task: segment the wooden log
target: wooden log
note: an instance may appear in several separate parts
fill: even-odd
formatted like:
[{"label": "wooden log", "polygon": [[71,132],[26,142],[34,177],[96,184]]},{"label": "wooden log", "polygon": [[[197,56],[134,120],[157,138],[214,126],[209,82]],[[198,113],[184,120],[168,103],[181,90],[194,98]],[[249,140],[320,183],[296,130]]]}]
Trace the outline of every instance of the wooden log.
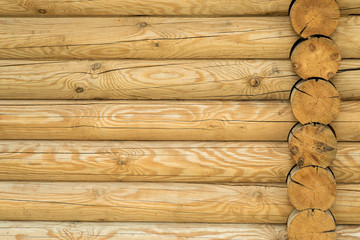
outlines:
[{"label": "wooden log", "polygon": [[[55,240],[62,239],[82,239],[89,236],[96,240],[104,239],[109,240],[123,239],[142,240],[177,240],[181,239],[194,240],[212,239],[213,240],[226,240],[230,239],[235,240],[266,240],[271,239],[284,240],[288,240],[285,224],[228,224],[174,223],[142,223],[120,222],[95,223],[89,222],[66,222],[0,221],[0,235],[3,240],[13,240],[21,237],[22,240],[41,239]],[[356,240],[360,239],[359,231],[360,229],[359,225],[337,225],[337,240]]]},{"label": "wooden log", "polygon": [[[5,16],[99,16],[117,16],[122,15],[126,16],[135,15],[191,15],[242,15],[287,14],[289,6],[289,1],[285,0],[274,0],[265,2],[260,0],[188,0],[179,0],[175,2],[171,2],[164,0],[114,0],[110,1],[104,0],[94,0],[90,3],[85,1],[72,1],[60,0],[56,1],[42,0],[25,0],[21,1],[5,0],[0,1],[0,15]],[[360,4],[352,0],[338,0],[342,14],[360,14]]]},{"label": "wooden log", "polygon": [[334,85],[330,82],[322,79],[308,79],[306,80],[302,80],[295,84],[294,88],[290,94],[290,99],[292,111],[297,120],[301,123],[305,124],[313,122],[320,123],[326,125],[330,123],[336,119],[339,114],[340,110],[340,106],[341,100],[338,92]]},{"label": "wooden log", "polygon": [[[0,60],[0,99],[210,99],[253,100],[271,99],[288,100],[290,91],[293,85],[298,79],[288,60],[165,60],[117,60],[83,61],[42,61],[20,60]],[[357,77],[360,73],[360,60],[344,60],[337,75],[332,80],[336,85],[342,100],[360,100],[360,81]]]},{"label": "wooden log", "polygon": [[[0,189],[1,191],[0,206],[0,220],[13,220],[72,221],[109,221],[174,222],[229,223],[285,223],[288,216],[293,208],[288,199],[285,184],[228,185],[167,183],[130,183],[102,182],[98,183],[76,182],[61,183],[57,182],[2,182]],[[358,200],[360,196],[359,185],[339,185],[337,200],[331,210],[339,224],[358,224],[360,220],[360,204]]]},{"label": "wooden log", "polygon": [[336,195],[336,183],[335,178],[331,170],[322,168],[317,166],[311,166],[305,167],[301,169],[296,166],[289,173],[287,180],[288,191],[289,199],[292,204],[297,210],[301,211],[307,209],[318,209],[324,211],[328,209],[332,206],[335,201]]},{"label": "wooden log", "polygon": [[302,38],[307,38],[313,35],[319,34],[329,36],[336,30],[339,20],[340,16],[340,12],[339,7],[336,1],[330,0],[319,0],[315,1],[309,0],[294,0],[289,11],[290,15],[291,23],[296,33],[298,33]]},{"label": "wooden log", "polygon": [[[169,140],[184,140],[269,141],[286,141],[289,132],[296,121],[287,102],[254,101],[159,101],[68,101],[2,100],[0,104],[0,139],[18,139],[41,140],[49,139],[58,140]],[[342,104],[342,108],[338,118],[332,124],[336,132],[339,141],[360,141],[360,114],[359,110],[360,102],[347,101]]]},{"label": "wooden log", "polygon": [[[246,17],[238,18],[234,17],[216,18],[152,18],[146,17],[120,18],[0,18],[0,32],[2,33],[0,41],[0,59],[104,59],[143,58],[194,58],[198,59],[211,58],[269,58],[274,59],[287,58],[293,44],[298,37],[291,27],[288,17]],[[340,19],[339,25],[332,37],[337,44],[344,58],[360,58],[360,47],[358,38],[360,31],[360,16],[348,16]]]},{"label": "wooden log", "polygon": [[[286,181],[286,177],[293,165],[287,144],[283,142],[185,142],[146,142],[84,141],[0,141],[0,181],[101,181],[105,182],[116,181],[180,182],[255,182],[265,182],[282,183]],[[338,183],[360,183],[360,143],[340,142],[337,157],[331,166]]]},{"label": "wooden log", "polygon": [[329,80],[334,77],[338,70],[340,65],[341,60],[341,56],[339,51],[334,41],[330,39],[323,37],[311,37],[309,39],[295,43],[293,50],[291,53],[291,61],[294,67],[295,71],[302,79],[306,79],[315,77],[324,79]]},{"label": "wooden log", "polygon": [[315,209],[310,209],[299,212],[295,208],[291,213],[287,221],[288,235],[289,240],[336,240],[336,225],[334,217],[330,211],[322,211]]},{"label": "wooden log", "polygon": [[313,165],[319,166],[325,168],[331,165],[336,156],[337,150],[337,140],[334,132],[330,127],[325,125],[312,123],[307,125],[297,124],[291,131],[288,138],[290,153],[295,162],[300,168],[308,166]]}]

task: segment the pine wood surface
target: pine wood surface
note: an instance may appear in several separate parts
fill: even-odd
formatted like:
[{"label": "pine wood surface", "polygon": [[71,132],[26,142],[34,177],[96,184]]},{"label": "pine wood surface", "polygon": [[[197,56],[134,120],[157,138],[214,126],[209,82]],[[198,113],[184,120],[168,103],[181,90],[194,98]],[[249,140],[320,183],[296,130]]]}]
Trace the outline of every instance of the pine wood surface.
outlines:
[{"label": "pine wood surface", "polygon": [[[164,18],[160,17],[100,18],[0,18],[0,59],[112,59],[135,58],[219,58],[269,58],[273,59],[288,58],[291,47],[298,38],[297,34],[292,30],[288,17],[282,16],[274,17],[244,17],[238,18],[234,17],[214,18]],[[338,45],[343,58],[360,58],[360,16],[354,16],[341,17],[337,30],[332,37]]]},{"label": "pine wood surface", "polygon": [[[102,182],[98,183],[80,182],[69,182],[65,184],[60,182],[20,182],[2,182],[0,189],[0,220],[21,220],[28,221],[32,220],[53,221],[98,221],[165,222],[236,223],[285,223],[289,213],[294,209],[287,198],[286,184],[250,184],[236,185],[222,184],[158,183],[130,183]],[[358,224],[360,220],[360,188],[359,184],[338,184],[337,199],[331,210],[338,224]]]},{"label": "pine wood surface", "polygon": [[[275,99],[288,100],[291,88],[299,78],[293,70],[289,60],[169,60],[123,60],[75,61],[43,61],[21,60],[0,60],[0,99],[217,99],[248,100]],[[360,100],[360,81],[358,77],[360,73],[360,60],[343,60],[339,71],[332,81],[336,86],[342,100]]]},{"label": "pine wood surface", "polygon": [[[288,102],[274,101],[63,101],[29,100],[25,101],[19,100],[2,100],[0,104],[0,139],[60,140],[173,140],[264,141],[285,141],[292,126],[296,123]],[[360,113],[359,110],[360,102],[354,101],[342,102],[340,113],[336,120],[332,123],[339,141],[360,141]]]},{"label": "pine wood surface", "polygon": [[337,150],[337,140],[334,132],[329,126],[315,123],[304,125],[299,123],[292,129],[288,139],[290,152],[292,158],[297,165],[301,168],[307,166],[313,165],[318,166],[325,168],[331,165],[336,156]]},{"label": "pine wood surface", "polygon": [[292,25],[294,29],[302,38],[306,38],[313,35],[319,34],[329,36],[334,32],[338,24],[340,16],[340,11],[338,6],[337,1],[331,0],[319,0],[315,1],[311,0],[295,0],[295,2],[292,2],[291,8],[289,12]]},{"label": "pine wood surface", "polygon": [[[287,175],[294,163],[291,159],[287,143],[281,142],[186,142],[151,142],[79,141],[0,141],[0,180],[39,181],[136,181],[163,182],[212,182],[216,183],[227,182],[265,182],[284,183]],[[339,142],[338,147],[338,153],[331,167],[336,177],[337,183],[360,183],[360,142]]]},{"label": "pine wood surface", "polygon": [[[277,224],[222,224],[166,223],[140,223],[118,222],[97,223],[85,222],[42,222],[0,221],[0,236],[2,240],[13,240],[17,239],[26,240],[40,239],[49,240],[69,239],[84,240],[116,240],[120,239],[143,240],[177,240],[181,239],[196,240],[230,240],[267,240],[271,239],[284,240],[288,240],[285,225]],[[360,239],[360,229],[359,225],[337,225],[337,240],[356,240]]]},{"label": "pine wood surface", "polygon": [[[256,15],[273,14],[287,14],[290,2],[287,0],[271,0],[267,1],[259,0],[180,0],[176,1],[156,0],[94,0],[90,2],[84,1],[56,0],[2,0],[0,3],[0,15],[5,16],[103,16],[136,15],[247,15],[252,14]],[[337,0],[341,10],[341,14],[360,14],[360,5],[357,1],[351,0]]]}]

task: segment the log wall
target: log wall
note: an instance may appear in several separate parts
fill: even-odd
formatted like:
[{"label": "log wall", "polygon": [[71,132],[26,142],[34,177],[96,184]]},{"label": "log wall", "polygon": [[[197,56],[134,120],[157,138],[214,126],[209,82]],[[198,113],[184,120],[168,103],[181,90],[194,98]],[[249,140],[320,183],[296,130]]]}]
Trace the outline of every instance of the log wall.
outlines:
[{"label": "log wall", "polygon": [[[287,239],[285,222],[292,208],[287,196],[285,179],[293,164],[286,141],[290,130],[298,121],[293,117],[288,99],[292,86],[299,80],[288,59],[291,48],[298,36],[292,29],[287,13],[291,1],[279,0],[264,1],[256,0],[181,0],[174,2],[159,0],[96,0],[92,1],[44,0],[2,0],[0,6],[0,237],[5,240],[50,239],[165,239],[247,239]],[[360,239],[360,203],[359,199],[360,177],[360,90],[359,85],[360,63],[360,2],[347,0],[338,0],[341,16],[338,28],[331,36],[338,45],[343,61],[333,81],[343,101],[339,115],[331,125],[335,129],[339,143],[337,157],[330,166],[336,176],[338,196],[332,210],[338,225],[337,240]]]}]

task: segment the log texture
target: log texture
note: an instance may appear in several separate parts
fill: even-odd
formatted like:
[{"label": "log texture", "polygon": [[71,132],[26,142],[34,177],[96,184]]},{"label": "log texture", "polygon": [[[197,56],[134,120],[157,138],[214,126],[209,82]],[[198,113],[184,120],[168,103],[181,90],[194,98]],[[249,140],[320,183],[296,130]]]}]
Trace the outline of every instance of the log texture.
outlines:
[{"label": "log texture", "polygon": [[[288,17],[246,17],[238,18],[234,17],[216,18],[154,18],[144,17],[122,18],[0,18],[0,59],[108,59],[131,58],[270,58],[288,58],[291,47],[298,37],[292,29]],[[339,25],[332,37],[338,45],[343,58],[360,58],[360,16],[348,16],[340,19]]]},{"label": "log texture", "polygon": [[[103,16],[136,15],[226,15],[275,14],[287,14],[290,2],[287,0],[273,0],[269,1],[257,0],[180,0],[176,1],[158,0],[94,0],[90,2],[86,1],[52,0],[2,0],[0,3],[0,15],[5,16]],[[351,0],[337,0],[342,14],[360,14],[360,5],[357,1]]]},{"label": "log texture", "polygon": [[[285,223],[288,216],[293,208],[288,199],[285,184],[229,185],[166,183],[103,183],[72,182],[66,183],[2,182],[0,189],[0,220],[31,220],[54,221],[126,221],[157,222],[191,222],[214,223]],[[358,224],[360,220],[360,185],[347,185],[338,185],[338,195],[335,203],[331,210],[338,224]]]},{"label": "log texture", "polygon": [[[281,183],[285,182],[287,174],[294,164],[291,159],[287,144],[282,142],[269,143],[263,142],[127,142],[101,141],[97,142],[59,141],[0,141],[0,180],[39,181],[134,181],[167,182],[270,182]],[[338,147],[338,154],[331,166],[338,183],[360,183],[360,143],[339,142]]]},{"label": "log texture", "polygon": [[[80,223],[70,222],[72,223],[58,222],[12,222],[2,221],[0,224],[0,236],[2,240],[10,240],[19,239],[23,240],[44,239],[48,240],[71,239],[81,240],[85,239],[98,240],[116,240],[120,239],[143,240],[177,240],[181,239],[194,240],[230,240],[267,240],[271,239],[282,240],[288,240],[285,225],[257,224],[205,224],[183,223],[134,223],[124,222],[92,223],[88,222]],[[337,240],[360,240],[360,229],[359,225],[337,225]]]},{"label": "log texture", "polygon": [[[288,102],[252,101],[241,102],[237,101],[121,101],[47,101],[43,100],[39,101],[3,100],[0,104],[0,139],[22,139],[43,140],[47,139],[60,140],[176,140],[220,140],[235,141],[239,140],[246,141],[286,141],[289,131],[296,122],[293,116]],[[346,101],[341,106],[341,112],[333,124],[339,141],[360,141],[360,102]]]},{"label": "log texture", "polygon": [[[266,99],[276,99],[287,100],[292,87],[299,78],[293,70],[288,60],[254,60],[250,61],[238,60],[153,60],[149,61],[141,60],[58,61],[5,60],[0,60],[0,99],[229,99],[233,100]],[[343,60],[338,73],[332,81],[337,87],[342,100],[360,100],[360,81],[358,77],[360,73],[360,60]]]}]

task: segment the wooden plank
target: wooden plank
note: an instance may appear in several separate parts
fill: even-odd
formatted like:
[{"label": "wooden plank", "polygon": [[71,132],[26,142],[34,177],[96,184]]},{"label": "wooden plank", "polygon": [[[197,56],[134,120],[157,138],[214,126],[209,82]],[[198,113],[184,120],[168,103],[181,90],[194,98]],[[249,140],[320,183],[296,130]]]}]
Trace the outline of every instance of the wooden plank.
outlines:
[{"label": "wooden plank", "polygon": [[[289,171],[295,163],[290,157],[288,144],[283,142],[186,142],[127,142],[101,141],[97,142],[61,141],[0,141],[0,180],[6,181],[132,181],[167,182],[255,182],[271,182],[284,183]],[[331,166],[338,183],[360,183],[360,143],[340,142],[338,146],[337,157]]]},{"label": "wooden plank", "polygon": [[[143,240],[177,240],[181,239],[194,240],[230,240],[267,240],[271,239],[284,240],[288,239],[285,225],[275,224],[217,224],[171,223],[146,223],[110,222],[106,223],[76,222],[44,222],[2,221],[0,224],[0,236],[2,240],[10,240],[19,239],[23,240],[42,239],[52,240],[59,239],[85,239],[89,237],[94,240],[113,240],[120,239]],[[360,225],[337,225],[337,240],[356,240],[360,239]]]},{"label": "wooden plank", "polygon": [[[158,60],[128,60],[70,61],[42,61],[20,60],[0,60],[0,99],[208,99],[251,100],[274,99],[287,100],[292,87],[299,78],[295,73],[289,60]],[[358,77],[360,73],[360,60],[344,60],[338,73],[332,81],[336,85],[342,100],[360,100],[360,81]]]},{"label": "wooden plank", "polygon": [[[153,101],[63,101],[29,100],[25,101],[19,100],[2,100],[0,104],[0,139],[17,139],[40,140],[50,139],[57,140],[168,140],[205,140],[232,141],[285,141],[291,128],[296,123],[288,102],[271,101]],[[360,101],[348,101],[342,103],[340,115],[333,124],[339,141],[360,141]]]},{"label": "wooden plank", "polygon": [[[287,14],[290,3],[288,0],[273,0],[269,1],[255,0],[182,0],[175,1],[157,0],[92,0],[91,2],[85,1],[53,0],[2,0],[0,3],[0,15],[5,16],[98,16],[141,15],[240,15],[263,14]],[[342,14],[360,14],[360,5],[357,1],[349,0],[337,0]]]},{"label": "wooden plank", "polygon": [[[285,223],[288,216],[293,207],[289,202],[285,184],[227,185],[176,183],[146,183],[142,182],[132,183],[104,182],[99,183],[77,182],[69,182],[65,184],[60,182],[2,182],[0,189],[0,220],[17,220],[28,221],[32,220],[55,221],[98,221],[185,222],[218,223]],[[338,224],[358,224],[360,220],[360,185],[356,184],[351,185],[338,185],[336,202],[331,209]]]},{"label": "wooden plank", "polygon": [[[289,18],[284,16],[275,17],[253,17],[195,18],[130,17],[116,18],[0,18],[0,59],[112,59],[135,58],[269,58],[288,58],[291,47],[298,38],[290,25]],[[333,35],[334,40],[339,46],[343,58],[360,58],[360,16],[353,15],[341,18],[337,30]]]}]

